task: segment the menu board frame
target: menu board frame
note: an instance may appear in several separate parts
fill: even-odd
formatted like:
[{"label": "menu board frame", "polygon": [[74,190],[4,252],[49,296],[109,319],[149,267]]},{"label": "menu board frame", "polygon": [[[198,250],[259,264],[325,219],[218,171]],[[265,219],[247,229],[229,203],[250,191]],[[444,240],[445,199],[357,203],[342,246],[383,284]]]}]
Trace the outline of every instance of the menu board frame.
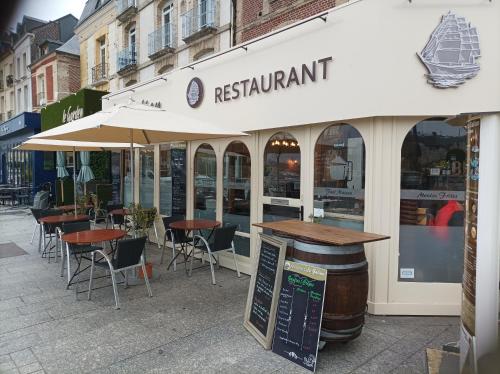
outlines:
[{"label": "menu board frame", "polygon": [[[260,233],[260,239],[252,271],[251,278],[244,317],[244,326],[266,350],[270,350],[272,343],[274,330],[276,319],[276,313],[278,302],[280,286],[281,286],[282,276],[285,259],[287,243],[274,237]],[[254,297],[255,286],[259,269],[259,266],[261,254],[261,248],[263,243],[266,243],[277,248],[279,252],[271,304],[269,312],[269,317],[267,331],[265,335],[253,324],[251,323],[250,318]]]}]

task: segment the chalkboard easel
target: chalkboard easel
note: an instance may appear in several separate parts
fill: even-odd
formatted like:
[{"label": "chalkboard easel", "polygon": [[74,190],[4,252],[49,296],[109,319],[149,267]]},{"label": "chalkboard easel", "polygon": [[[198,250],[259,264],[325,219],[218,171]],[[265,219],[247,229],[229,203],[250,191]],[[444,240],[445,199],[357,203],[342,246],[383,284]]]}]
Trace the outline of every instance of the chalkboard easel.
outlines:
[{"label": "chalkboard easel", "polygon": [[260,244],[251,277],[245,313],[244,325],[247,329],[265,349],[270,349],[272,343],[278,299],[286,251],[287,242],[260,233]]}]

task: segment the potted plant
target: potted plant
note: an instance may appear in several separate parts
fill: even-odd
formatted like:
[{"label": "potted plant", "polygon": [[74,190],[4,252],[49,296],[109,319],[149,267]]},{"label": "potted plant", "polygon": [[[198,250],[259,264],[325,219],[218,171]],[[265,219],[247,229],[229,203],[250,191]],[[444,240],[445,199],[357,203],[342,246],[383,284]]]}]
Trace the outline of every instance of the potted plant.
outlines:
[{"label": "potted plant", "polygon": [[[129,207],[129,214],[132,224],[132,229],[134,237],[138,237],[145,236],[149,239],[149,230],[153,227],[157,214],[156,208],[144,208],[139,204],[131,204]],[[148,278],[152,278],[152,263],[148,262],[145,255],[145,264]],[[142,268],[139,271],[139,277],[143,278]]]}]

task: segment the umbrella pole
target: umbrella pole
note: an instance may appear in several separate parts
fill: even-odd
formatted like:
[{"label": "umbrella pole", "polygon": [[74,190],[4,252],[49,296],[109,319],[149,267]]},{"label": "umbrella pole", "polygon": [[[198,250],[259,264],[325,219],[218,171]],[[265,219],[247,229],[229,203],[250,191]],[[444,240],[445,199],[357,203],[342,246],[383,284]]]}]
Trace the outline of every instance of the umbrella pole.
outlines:
[{"label": "umbrella pole", "polygon": [[131,186],[132,192],[131,190],[132,196],[131,195],[132,203],[133,204],[135,204],[135,169],[133,153],[134,152],[133,145],[133,129],[130,129],[130,160],[131,180]]},{"label": "umbrella pole", "polygon": [[76,192],[77,194],[76,187],[76,164],[75,147],[73,147],[73,176],[74,188],[73,186],[74,192],[74,211],[75,217],[77,214],[77,209]]}]

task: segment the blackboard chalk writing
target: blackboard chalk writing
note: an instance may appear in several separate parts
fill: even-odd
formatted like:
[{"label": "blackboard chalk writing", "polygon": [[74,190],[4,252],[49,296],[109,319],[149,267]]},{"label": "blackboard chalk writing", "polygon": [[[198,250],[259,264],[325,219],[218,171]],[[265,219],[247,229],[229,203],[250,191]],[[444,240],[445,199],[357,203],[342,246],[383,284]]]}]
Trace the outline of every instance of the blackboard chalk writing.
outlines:
[{"label": "blackboard chalk writing", "polygon": [[323,306],[323,302],[327,273],[325,269],[314,267],[307,265],[285,261],[284,269],[278,304],[272,351],[311,371],[315,370]]}]

